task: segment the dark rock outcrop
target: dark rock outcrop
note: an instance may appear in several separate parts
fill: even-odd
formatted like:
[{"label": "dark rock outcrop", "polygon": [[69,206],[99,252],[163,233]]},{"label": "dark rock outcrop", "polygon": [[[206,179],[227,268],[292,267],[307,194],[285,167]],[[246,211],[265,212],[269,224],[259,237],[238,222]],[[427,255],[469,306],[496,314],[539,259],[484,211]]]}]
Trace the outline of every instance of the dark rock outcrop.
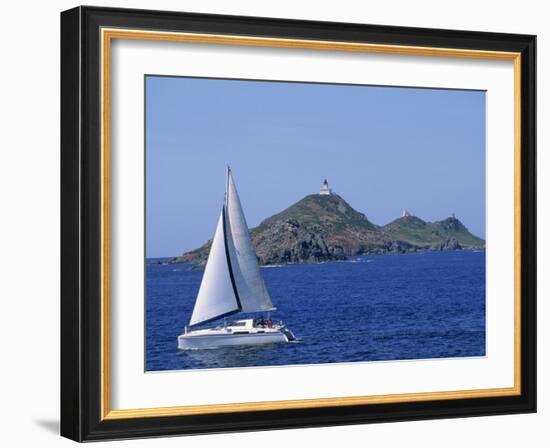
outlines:
[{"label": "dark rock outcrop", "polygon": [[323,230],[319,225],[309,226],[303,225],[294,219],[290,218],[275,222],[270,226],[266,227],[262,232],[253,233],[253,241],[258,259],[264,264],[315,262],[335,260],[346,258],[342,250],[327,244]]},{"label": "dark rock outcrop", "polygon": [[455,237],[449,237],[444,240],[438,243],[435,243],[430,246],[430,250],[438,251],[455,250],[461,250],[462,248],[458,241]]}]

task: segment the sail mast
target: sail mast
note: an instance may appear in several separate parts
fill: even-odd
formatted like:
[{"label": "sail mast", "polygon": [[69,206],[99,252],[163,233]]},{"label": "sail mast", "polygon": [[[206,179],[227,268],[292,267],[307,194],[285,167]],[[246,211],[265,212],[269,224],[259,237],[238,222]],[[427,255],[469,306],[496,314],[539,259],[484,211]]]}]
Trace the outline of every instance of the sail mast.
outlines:
[{"label": "sail mast", "polygon": [[229,252],[229,262],[232,268],[242,312],[258,312],[274,310],[272,302],[261,273],[249,230],[235,185],[231,169],[227,165],[226,199],[225,208],[227,216],[227,237]]},{"label": "sail mast", "polygon": [[238,307],[238,311],[242,311],[242,305],[240,299],[238,290],[236,285],[234,269],[231,263],[230,254],[230,247],[229,243],[230,237],[228,230],[226,207],[226,204],[222,209],[223,234],[224,238],[224,246],[227,265],[232,287]]}]

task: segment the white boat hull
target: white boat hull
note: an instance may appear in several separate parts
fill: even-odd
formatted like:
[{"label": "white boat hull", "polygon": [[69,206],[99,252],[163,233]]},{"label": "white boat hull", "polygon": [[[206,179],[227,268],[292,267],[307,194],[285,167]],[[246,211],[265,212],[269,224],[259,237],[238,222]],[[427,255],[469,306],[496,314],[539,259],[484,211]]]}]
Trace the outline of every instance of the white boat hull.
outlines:
[{"label": "white boat hull", "polygon": [[257,328],[246,329],[235,329],[231,327],[200,330],[187,332],[178,337],[178,348],[184,350],[190,350],[214,348],[230,346],[255,345],[289,342],[295,339],[293,334],[284,326],[279,326],[272,328],[265,328],[261,329]]}]

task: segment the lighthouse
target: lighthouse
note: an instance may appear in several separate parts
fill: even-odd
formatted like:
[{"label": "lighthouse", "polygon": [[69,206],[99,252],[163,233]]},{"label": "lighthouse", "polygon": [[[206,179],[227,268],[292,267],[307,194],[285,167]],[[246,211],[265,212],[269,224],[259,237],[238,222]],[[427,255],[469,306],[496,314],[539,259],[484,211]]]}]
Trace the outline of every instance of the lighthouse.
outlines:
[{"label": "lighthouse", "polygon": [[326,178],[322,184],[319,194],[322,195],[331,195],[332,193],[332,189],[329,188]]}]

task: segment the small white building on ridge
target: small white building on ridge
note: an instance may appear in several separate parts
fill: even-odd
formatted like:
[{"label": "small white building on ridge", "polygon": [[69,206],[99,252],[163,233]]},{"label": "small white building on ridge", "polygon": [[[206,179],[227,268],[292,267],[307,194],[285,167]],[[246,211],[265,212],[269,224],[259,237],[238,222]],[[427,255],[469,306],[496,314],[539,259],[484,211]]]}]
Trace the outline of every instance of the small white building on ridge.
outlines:
[{"label": "small white building on ridge", "polygon": [[332,190],[333,189],[329,188],[327,180],[325,179],[321,187],[319,194],[322,195],[330,195],[332,194]]}]

